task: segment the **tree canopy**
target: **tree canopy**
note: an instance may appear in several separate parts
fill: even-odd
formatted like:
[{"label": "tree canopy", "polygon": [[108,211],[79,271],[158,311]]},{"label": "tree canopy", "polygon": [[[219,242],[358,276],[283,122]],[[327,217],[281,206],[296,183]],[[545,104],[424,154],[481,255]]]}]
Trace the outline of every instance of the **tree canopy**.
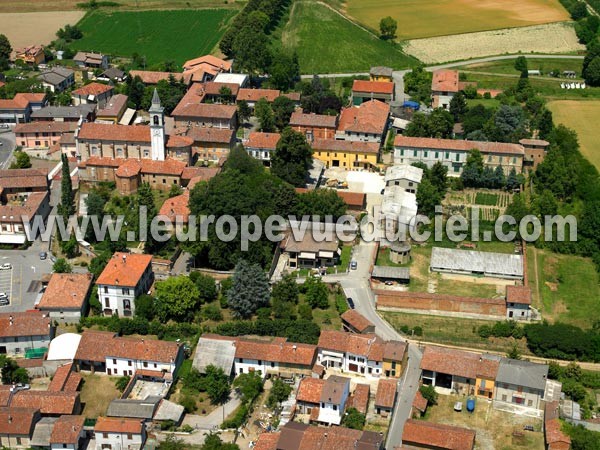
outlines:
[{"label": "tree canopy", "polygon": [[171,277],[156,283],[156,300],[155,304],[156,310],[156,314],[163,323],[169,320],[182,321],[189,321],[190,319],[198,309],[200,304],[200,293],[194,283],[186,275],[181,275],[176,277]]},{"label": "tree canopy", "polygon": [[308,170],[312,162],[312,150],[305,137],[302,133],[295,131],[288,127],[284,129],[278,142],[274,153],[271,158],[271,171],[275,175],[294,186],[299,187],[304,186],[308,174]]},{"label": "tree canopy", "polygon": [[236,266],[232,286],[227,293],[227,298],[229,307],[232,311],[233,315],[239,318],[248,318],[259,308],[263,306],[268,306],[270,297],[269,286],[267,277],[259,265],[249,263],[245,260],[241,259]]}]

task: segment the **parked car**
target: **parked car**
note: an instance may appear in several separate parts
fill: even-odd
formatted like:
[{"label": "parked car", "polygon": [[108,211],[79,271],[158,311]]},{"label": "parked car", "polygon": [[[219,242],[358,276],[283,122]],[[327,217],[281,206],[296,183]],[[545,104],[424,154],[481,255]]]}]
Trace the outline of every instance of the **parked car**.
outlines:
[{"label": "parked car", "polygon": [[354,261],[351,261],[350,265],[350,269],[352,270],[356,270],[357,268],[357,261],[353,260]]},{"label": "parked car", "polygon": [[39,253],[40,260],[46,260],[47,258],[47,252],[43,251]]},{"label": "parked car", "polygon": [[11,303],[10,302],[8,298],[0,298],[0,306],[7,306]]},{"label": "parked car", "polygon": [[1,265],[0,266],[0,270],[8,270],[12,269],[12,265],[9,263],[5,263]]},{"label": "parked car", "polygon": [[355,305],[352,298],[348,297],[347,300],[347,302],[350,308],[353,309],[355,308]]}]

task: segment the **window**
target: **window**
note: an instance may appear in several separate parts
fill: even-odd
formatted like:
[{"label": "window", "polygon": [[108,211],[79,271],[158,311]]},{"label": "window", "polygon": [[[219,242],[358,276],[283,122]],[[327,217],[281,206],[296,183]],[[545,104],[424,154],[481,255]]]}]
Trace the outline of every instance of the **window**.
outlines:
[{"label": "window", "polygon": [[113,359],[113,364],[115,364],[116,366],[117,362],[116,359]]},{"label": "window", "polygon": [[105,300],[105,307],[108,308],[110,307],[110,303],[109,298],[106,297]]},{"label": "window", "polygon": [[123,300],[123,309],[126,310],[131,310],[131,301],[126,299],[127,300]]},{"label": "window", "polygon": [[143,363],[143,367],[146,368],[148,367],[148,362],[144,361]]},{"label": "window", "polygon": [[516,164],[517,162],[517,158],[515,157],[513,157],[513,164]]},{"label": "window", "polygon": [[103,437],[104,439],[108,439],[108,433],[103,433]]},{"label": "window", "polygon": [[439,157],[439,153],[437,150],[435,153],[435,158],[438,159]]},{"label": "window", "polygon": [[273,362],[269,363],[271,364],[271,367],[275,367],[275,363]]},{"label": "window", "polygon": [[128,366],[132,366],[132,362],[130,359],[128,362]]},{"label": "window", "polygon": [[449,152],[445,152],[445,158],[448,159],[449,159]]},{"label": "window", "polygon": [[40,141],[35,141],[35,146],[40,146]]},{"label": "window", "polygon": [[507,395],[503,394],[502,397],[502,401],[506,402],[507,400]]},{"label": "window", "polygon": [[243,358],[239,358],[238,361],[239,363],[243,363],[243,361],[244,363]]},{"label": "window", "polygon": [[527,405],[530,407],[534,406],[533,405],[533,400],[529,399]]},{"label": "window", "polygon": [[488,162],[491,162],[492,160],[492,155],[489,155],[488,158]]},{"label": "window", "polygon": [[133,437],[131,433],[128,433],[127,438],[128,440],[132,440],[133,438]]},{"label": "window", "polygon": [[154,368],[157,368],[157,363],[155,363],[153,364]]},{"label": "window", "polygon": [[108,287],[106,286],[103,287],[104,293],[108,293]]},{"label": "window", "polygon": [[400,155],[403,156],[404,156],[404,149],[401,149],[400,151]]},{"label": "window", "polygon": [[125,295],[129,295],[130,293],[130,292],[129,288],[122,288],[122,294]]},{"label": "window", "polygon": [[333,405],[333,410],[336,411],[337,411],[337,405]]},{"label": "window", "polygon": [[428,151],[424,151],[424,157],[427,158],[428,156]]},{"label": "window", "polygon": [[165,184],[166,184],[166,179],[163,179],[162,183]]},{"label": "window", "polygon": [[460,159],[460,154],[457,153],[456,156],[456,161],[459,161]]},{"label": "window", "polygon": [[416,157],[417,157],[418,151],[416,150],[413,151],[413,156]]},{"label": "window", "polygon": [[258,360],[258,365],[262,365],[262,360]]}]

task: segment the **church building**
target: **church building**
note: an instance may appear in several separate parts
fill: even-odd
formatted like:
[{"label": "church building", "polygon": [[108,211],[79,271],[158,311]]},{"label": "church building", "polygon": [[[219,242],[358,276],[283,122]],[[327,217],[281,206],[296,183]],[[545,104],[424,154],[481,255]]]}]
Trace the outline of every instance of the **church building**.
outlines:
[{"label": "church building", "polygon": [[119,192],[124,195],[134,193],[142,182],[148,182],[152,188],[169,191],[174,184],[181,185],[181,178],[184,168],[192,163],[191,147],[193,139],[183,136],[167,136],[165,132],[164,112],[156,89],[153,94],[149,125],[126,125],[80,122],[75,133],[76,147],[76,156],[78,160],[80,177],[81,181],[93,184],[102,181],[115,182]]}]

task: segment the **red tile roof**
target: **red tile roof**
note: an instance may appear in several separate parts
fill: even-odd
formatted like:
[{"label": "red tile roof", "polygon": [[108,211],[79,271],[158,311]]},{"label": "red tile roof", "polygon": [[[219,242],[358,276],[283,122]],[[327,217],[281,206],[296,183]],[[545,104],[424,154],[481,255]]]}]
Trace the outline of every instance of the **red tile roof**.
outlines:
[{"label": "red tile roof", "polygon": [[78,412],[80,405],[79,392],[66,392],[44,391],[28,390],[26,391],[17,391],[13,396],[10,405],[11,407],[37,409],[44,415],[56,415],[63,414],[70,415]]},{"label": "red tile roof", "polygon": [[259,149],[275,149],[278,142],[279,142],[281,135],[280,133],[251,132],[245,145],[246,148]]},{"label": "red tile roof", "polygon": [[47,286],[37,307],[39,309],[75,309],[80,310],[84,304],[92,283],[92,274],[87,273],[83,274],[69,274],[53,273]]},{"label": "red tile roof", "polygon": [[[220,172],[220,168],[216,167],[197,167],[189,166],[184,169],[181,176],[183,180],[188,180],[197,179],[203,181],[207,181],[214,177]],[[188,188],[191,189],[192,187],[188,185]]]},{"label": "red tile roof", "polygon": [[458,71],[452,70],[443,69],[441,70],[437,70],[433,72],[432,83],[432,91],[454,92],[458,92],[459,88],[459,78]]},{"label": "red tile roof", "polygon": [[299,111],[295,111],[291,116],[290,121],[290,126],[310,127],[319,128],[328,128],[335,129],[337,125],[337,116],[329,115],[322,115],[311,113],[304,113]]},{"label": "red tile roof", "polygon": [[532,293],[530,288],[526,286],[510,286],[510,285],[506,287],[506,301],[510,303],[525,304],[530,305]]},{"label": "red tile roof", "polygon": [[357,107],[355,106],[342,109],[338,127],[338,131],[361,133],[382,134],[386,126],[389,117],[390,109],[389,104],[376,100],[370,100]]},{"label": "red tile roof", "polygon": [[555,401],[546,403],[544,410],[544,421],[545,441],[551,450],[565,449],[566,450],[570,448],[571,440],[569,436],[562,432],[561,428],[561,424],[559,420],[559,402]]},{"label": "red tile roof", "polygon": [[230,144],[233,140],[235,136],[235,130],[231,129],[214,128],[194,126],[193,125],[186,131],[185,136],[193,140],[193,145],[197,143],[215,143]]},{"label": "red tile roof", "polygon": [[393,94],[394,88],[394,83],[387,81],[376,81],[354,80],[352,88],[353,92],[369,93],[380,94],[386,94],[390,95]]},{"label": "red tile roof", "polygon": [[158,216],[163,216],[174,222],[178,216],[182,218],[183,223],[187,223],[190,212],[189,205],[189,191],[186,191],[185,193],[168,199],[164,202],[160,209]]},{"label": "red tile roof", "polygon": [[79,438],[82,433],[85,421],[85,417],[76,415],[61,415],[55,423],[50,438],[50,444],[65,444],[78,445]]},{"label": "red tile roof", "polygon": [[366,194],[357,192],[351,192],[343,190],[336,190],[337,195],[350,207],[364,208],[366,204]]},{"label": "red tile roof", "polygon": [[269,102],[273,102],[276,98],[280,96],[280,91],[272,89],[255,89],[241,88],[237,96],[237,101],[243,100],[249,102],[256,102],[262,98],[263,98]]},{"label": "red tile roof", "polygon": [[300,382],[296,398],[297,402],[303,402],[310,403],[319,404],[323,387],[325,384],[325,380],[316,378],[304,377]]},{"label": "red tile roof", "polygon": [[83,161],[79,164],[80,167],[93,166],[100,166],[100,167],[104,166],[117,168],[124,164],[125,158],[116,158],[91,156],[87,160]]},{"label": "red tile roof", "polygon": [[360,333],[364,331],[370,327],[374,327],[374,324],[367,319],[362,315],[353,309],[349,309],[341,315],[342,321],[348,324],[355,329]]},{"label": "red tile roof", "polygon": [[297,92],[292,92],[288,93],[282,94],[282,96],[286,97],[295,102],[299,102],[301,98],[301,93]]},{"label": "red tile roof", "polygon": [[58,367],[48,387],[48,391],[54,392],[58,392],[63,391],[66,384],[72,373],[73,366],[72,362]]},{"label": "red tile roof", "polygon": [[104,363],[106,358],[106,349],[104,347],[115,338],[116,334],[113,332],[90,330],[85,330],[82,336],[74,359],[84,361],[100,362]]},{"label": "red tile roof", "polygon": [[212,95],[221,95],[221,88],[227,88],[231,91],[231,95],[235,97],[237,96],[240,89],[239,85],[235,83],[217,82],[212,81],[204,83],[203,87],[205,94]]},{"label": "red tile roof", "polygon": [[228,61],[211,55],[206,55],[186,61],[183,65],[183,70],[192,70],[197,66],[203,64],[207,64],[223,71],[227,71],[231,70],[232,61]]},{"label": "red tile roof", "polygon": [[495,379],[498,371],[499,362],[496,358],[492,358],[488,355],[484,355],[453,349],[441,347],[429,346],[425,348],[420,368],[423,370],[429,370],[441,373],[474,379],[480,377],[491,379]]},{"label": "red tile roof", "polygon": [[397,379],[379,379],[375,399],[375,406],[378,407],[393,409],[396,397]]},{"label": "red tile roof", "polygon": [[119,165],[115,173],[116,176],[122,178],[130,178],[138,175],[141,169],[141,165],[139,161],[134,159],[127,159]]},{"label": "red tile roof", "polygon": [[353,407],[363,414],[366,414],[368,407],[369,398],[370,390],[370,385],[366,384],[361,384],[357,384],[353,393],[347,406],[349,407]]},{"label": "red tile roof", "polygon": [[374,143],[358,141],[351,141],[331,139],[315,139],[311,146],[316,151],[334,151],[351,153],[355,153],[378,154],[380,146],[378,143]]},{"label": "red tile roof", "polygon": [[428,402],[419,390],[417,390],[415,397],[412,404],[412,407],[416,409],[422,413],[427,409]]},{"label": "red tile roof", "polygon": [[397,341],[386,341],[384,345],[384,360],[388,361],[392,361],[401,362],[404,358],[407,348],[407,342]]},{"label": "red tile roof", "polygon": [[171,75],[178,81],[182,81],[186,84],[190,84],[191,74],[171,72],[148,71],[136,70],[132,70],[128,73],[132,79],[138,75],[144,84],[157,84],[159,81],[164,80],[168,81]]},{"label": "red tile roof", "polygon": [[431,138],[409,137],[401,135],[397,135],[394,141],[394,146],[398,147],[415,148],[435,149],[461,151],[468,152],[473,149],[477,149],[484,153],[508,154],[515,155],[524,155],[524,150],[523,146],[518,144],[491,142],[476,141],[456,140]]},{"label": "red tile roof", "polygon": [[254,450],[277,450],[277,445],[281,432],[275,432],[269,433],[265,432],[265,433],[260,434],[254,446]]},{"label": "red tile roof", "polygon": [[39,418],[39,410],[31,408],[0,407],[0,435],[6,435],[31,436],[37,418]]},{"label": "red tile roof", "polygon": [[379,337],[374,334],[358,334],[346,333],[339,331],[327,330],[323,330],[319,338],[318,345],[318,349],[323,349],[341,352],[348,352],[364,356],[373,361],[383,361],[383,356],[384,343]]},{"label": "red tile roof", "polygon": [[237,112],[237,107],[234,105],[199,103],[191,102],[184,95],[184,97],[173,111],[171,115],[176,118],[179,117],[187,118],[188,117],[200,119],[204,118],[217,119],[232,120]]},{"label": "red tile roof", "polygon": [[87,96],[91,95],[96,96],[109,92],[113,90],[112,86],[95,82],[86,85],[78,89],[72,91],[73,96]]},{"label": "red tile roof", "polygon": [[194,141],[191,137],[174,135],[168,135],[167,145],[166,143],[167,148],[180,148],[189,147],[193,145]]},{"label": "red tile roof", "polygon": [[29,311],[31,312],[0,313],[0,337],[4,338],[11,337],[46,336],[50,335],[50,329],[51,319],[47,317],[45,313]]},{"label": "red tile roof", "polygon": [[36,122],[22,123],[16,125],[14,130],[15,134],[22,133],[36,133],[49,132],[58,133],[73,132],[77,127],[77,122],[65,122],[45,121]]},{"label": "red tile roof", "polygon": [[0,99],[0,109],[23,109],[27,108],[30,103],[42,103],[46,96],[46,94],[28,93],[16,93],[13,99]]},{"label": "red tile roof", "polygon": [[425,446],[432,448],[447,450],[471,450],[474,448],[476,432],[468,429],[452,426],[433,423],[419,420],[410,419],[406,421],[402,437],[403,444]]},{"label": "red tile roof", "polygon": [[83,140],[119,141],[126,142],[132,142],[151,143],[151,136],[150,127],[142,125],[125,125],[113,124],[91,123],[83,123],[78,135],[78,139]]},{"label": "red tile roof", "polygon": [[116,285],[126,287],[135,287],[150,264],[151,266],[152,255],[135,254],[116,252],[108,262],[103,271],[97,279],[96,284],[101,285]]},{"label": "red tile roof", "polygon": [[119,418],[98,417],[94,430],[97,433],[101,432],[112,433],[135,434],[141,434],[143,429],[143,421],[139,419]]},{"label": "red tile roof", "polygon": [[519,143],[525,146],[539,146],[546,147],[550,145],[551,144],[547,141],[539,139],[520,139]]},{"label": "red tile roof", "polygon": [[280,339],[272,342],[248,340],[240,339],[236,344],[235,358],[239,358],[261,360],[271,362],[277,362],[281,364],[292,364],[308,366],[310,368],[313,364],[317,347],[313,345],[297,343],[291,343]]},{"label": "red tile roof", "polygon": [[167,175],[176,176],[180,176],[186,166],[185,162],[173,159],[167,159],[163,161],[158,161],[147,159],[143,159],[139,161],[141,166],[141,173],[148,174]]}]

